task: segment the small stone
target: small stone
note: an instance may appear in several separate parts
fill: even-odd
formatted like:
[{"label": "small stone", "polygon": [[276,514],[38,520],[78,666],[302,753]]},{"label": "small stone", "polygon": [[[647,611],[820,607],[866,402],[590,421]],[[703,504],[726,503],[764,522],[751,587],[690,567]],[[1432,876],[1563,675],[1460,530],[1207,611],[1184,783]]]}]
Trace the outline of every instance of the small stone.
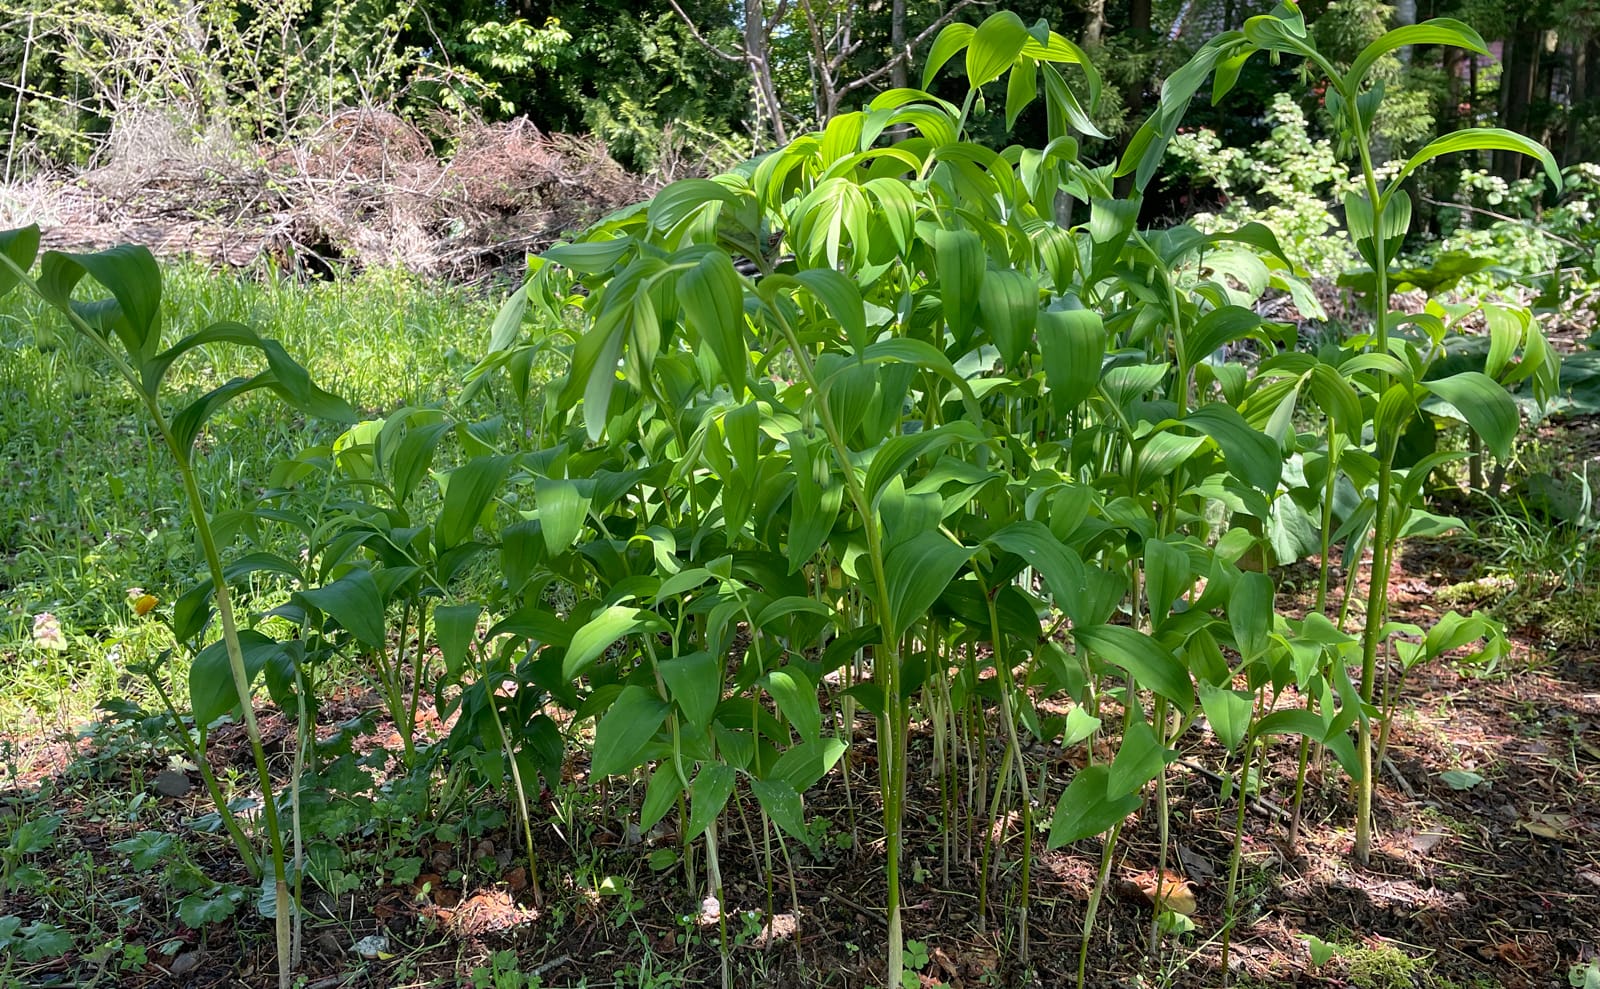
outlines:
[{"label": "small stone", "polygon": [[183,975],[193,970],[199,965],[201,957],[199,951],[190,951],[179,955],[173,959],[168,967],[171,974],[175,976]]},{"label": "small stone", "polygon": [[186,773],[170,770],[164,770],[155,776],[152,784],[155,791],[162,796],[173,798],[178,798],[187,795],[193,787],[189,778]]}]

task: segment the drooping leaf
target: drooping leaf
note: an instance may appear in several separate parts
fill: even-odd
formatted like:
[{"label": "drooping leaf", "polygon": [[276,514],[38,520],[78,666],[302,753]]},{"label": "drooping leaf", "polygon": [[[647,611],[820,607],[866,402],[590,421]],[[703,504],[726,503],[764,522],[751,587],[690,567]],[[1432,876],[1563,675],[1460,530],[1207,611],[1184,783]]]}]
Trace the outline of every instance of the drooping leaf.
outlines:
[{"label": "drooping leaf", "polygon": [[1422,382],[1423,387],[1454,407],[1501,461],[1509,459],[1520,420],[1515,403],[1502,386],[1482,372],[1467,371],[1436,380]]},{"label": "drooping leaf", "polygon": [[436,640],[445,663],[448,676],[455,679],[464,670],[472,642],[476,635],[476,627],[483,608],[477,604],[438,606],[433,612]]},{"label": "drooping leaf", "polygon": [[1132,628],[1116,625],[1096,625],[1073,629],[1072,635],[1081,648],[1086,648],[1106,661],[1131,673],[1138,685],[1172,701],[1184,712],[1192,710],[1194,703],[1194,688],[1187,671],[1175,656],[1149,636]]},{"label": "drooping leaf", "polygon": [[573,680],[584,674],[610,646],[624,636],[655,627],[664,627],[664,622],[652,612],[615,604],[598,613],[574,633],[563,660],[562,668],[564,677]]},{"label": "drooping leaf", "polygon": [[683,840],[692,840],[705,832],[716,819],[732,794],[737,777],[733,767],[719,763],[709,763],[702,766],[691,785],[690,792],[690,818]]},{"label": "drooping leaf", "polygon": [[[239,706],[240,698],[224,639],[202,649],[191,664],[189,678],[191,710],[197,724],[206,725]],[[253,630],[240,630],[238,637],[248,684],[253,684],[270,659],[283,648],[281,643]]]}]

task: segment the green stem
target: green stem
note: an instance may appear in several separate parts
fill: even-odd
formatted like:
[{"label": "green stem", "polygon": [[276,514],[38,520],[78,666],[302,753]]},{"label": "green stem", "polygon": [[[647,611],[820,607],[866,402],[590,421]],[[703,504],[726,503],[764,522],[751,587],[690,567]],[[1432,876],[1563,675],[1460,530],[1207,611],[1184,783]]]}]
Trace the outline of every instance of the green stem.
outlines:
[{"label": "green stem", "polygon": [[898,638],[887,625],[892,615],[881,535],[873,508],[851,461],[849,448],[833,416],[808,354],[780,309],[773,308],[779,327],[811,392],[816,398],[817,414],[838,461],[847,492],[860,515],[873,579],[876,609],[883,631],[883,656],[875,657],[874,672],[884,692],[884,713],[880,718],[878,742],[886,846],[887,986],[898,989],[904,969],[900,871],[903,837],[903,761],[901,757],[906,733],[905,706],[901,698],[900,669],[901,650]]}]

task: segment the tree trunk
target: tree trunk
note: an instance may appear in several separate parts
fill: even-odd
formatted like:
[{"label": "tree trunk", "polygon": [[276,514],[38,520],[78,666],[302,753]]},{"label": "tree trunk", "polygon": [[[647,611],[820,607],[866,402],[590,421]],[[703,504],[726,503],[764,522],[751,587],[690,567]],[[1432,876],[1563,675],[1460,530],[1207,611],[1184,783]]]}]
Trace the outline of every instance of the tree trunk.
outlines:
[{"label": "tree trunk", "polygon": [[783,120],[782,109],[772,77],[766,31],[766,19],[762,0],[744,0],[744,56],[752,75],[756,104],[757,125],[754,129],[759,139],[763,121],[777,145],[787,144],[786,129]]},{"label": "tree trunk", "polygon": [[893,0],[891,11],[890,44],[893,55],[900,59],[895,62],[891,71],[891,88],[906,88],[908,84],[908,68],[911,58],[910,53],[906,51],[907,45],[906,20],[907,15],[905,0]]},{"label": "tree trunk", "polygon": [[[1542,32],[1525,19],[1520,19],[1504,43],[1501,85],[1501,126],[1525,134],[1539,72]],[[1520,178],[1524,166],[1523,156],[1514,152],[1496,151],[1494,158],[1494,171],[1509,182]]]},{"label": "tree trunk", "polygon": [[1105,12],[1105,0],[1088,0],[1085,9],[1088,18],[1084,33],[1084,42],[1086,47],[1093,47],[1098,46],[1102,43],[1106,25]]}]

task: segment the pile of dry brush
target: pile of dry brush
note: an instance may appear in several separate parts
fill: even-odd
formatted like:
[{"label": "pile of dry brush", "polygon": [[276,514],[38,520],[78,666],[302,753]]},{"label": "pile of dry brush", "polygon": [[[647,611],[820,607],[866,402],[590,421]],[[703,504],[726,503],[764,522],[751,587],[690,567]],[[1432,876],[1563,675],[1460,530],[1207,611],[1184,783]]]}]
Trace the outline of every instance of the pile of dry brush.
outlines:
[{"label": "pile of dry brush", "polygon": [[399,265],[423,273],[472,278],[514,262],[605,214],[650,195],[653,183],[625,171],[596,139],[542,133],[527,120],[462,126],[444,143],[453,150],[441,157],[432,141],[412,124],[386,110],[356,109],[335,114],[304,142],[245,153],[225,137],[198,141],[158,114],[131,114],[116,123],[98,164],[69,177],[46,176],[0,189],[0,222],[8,227],[38,221],[49,247],[71,250],[96,249],[122,242],[142,243],[163,254],[189,254],[211,263],[241,266],[270,255],[291,266],[325,273],[343,265]]}]

